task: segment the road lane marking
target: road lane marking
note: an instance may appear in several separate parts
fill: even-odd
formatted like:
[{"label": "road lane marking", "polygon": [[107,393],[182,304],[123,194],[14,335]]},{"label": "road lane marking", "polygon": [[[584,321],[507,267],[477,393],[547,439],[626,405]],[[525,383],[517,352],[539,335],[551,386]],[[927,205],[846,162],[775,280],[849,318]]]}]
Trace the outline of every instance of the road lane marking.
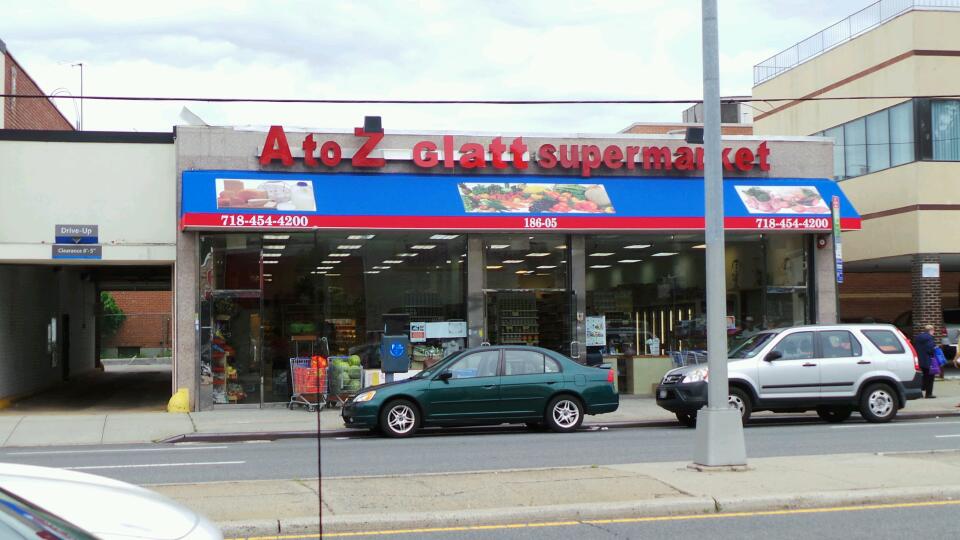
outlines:
[{"label": "road lane marking", "polygon": [[960,425],[960,422],[952,421],[939,421],[937,422],[904,422],[881,424],[870,424],[872,423],[830,426],[831,429],[848,429],[861,428],[884,427],[904,427],[930,425]]},{"label": "road lane marking", "polygon": [[[327,532],[322,535],[326,538],[337,538],[371,536],[407,535],[414,534],[504,530],[534,528],[567,527],[574,526],[683,521],[730,518],[774,516],[876,510],[960,505],[960,501],[929,501],[931,502],[899,503],[784,510],[683,515],[679,516],[660,516],[629,518],[581,520],[465,526],[420,528],[347,532]],[[319,536],[315,534],[279,535],[233,538],[228,540],[285,540],[314,539]]]},{"label": "road lane marking", "polygon": [[12,452],[5,453],[6,456],[45,455],[87,454],[110,453],[141,452],[162,452],[177,451],[206,450],[225,449],[230,448],[227,446],[193,446],[189,447],[161,448],[131,449],[112,449],[90,450],[74,450],[40,451]]},{"label": "road lane marking", "polygon": [[217,462],[202,462],[178,463],[135,464],[113,465],[81,466],[67,467],[62,467],[63,469],[74,470],[89,470],[112,469],[141,468],[175,467],[190,466],[228,465],[245,464],[247,461],[221,461]]}]

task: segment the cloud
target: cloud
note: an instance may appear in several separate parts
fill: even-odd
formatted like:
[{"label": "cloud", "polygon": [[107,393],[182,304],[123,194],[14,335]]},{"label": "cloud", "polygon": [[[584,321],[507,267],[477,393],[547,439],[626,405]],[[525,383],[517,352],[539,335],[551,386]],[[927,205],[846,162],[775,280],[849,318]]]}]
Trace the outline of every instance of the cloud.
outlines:
[{"label": "cloud", "polygon": [[[5,40],[11,51],[46,91],[62,86],[79,95],[78,72],[64,63],[83,60],[86,95],[395,99],[536,99],[697,98],[701,91],[699,0],[591,1],[552,0],[502,1],[451,0],[343,2],[172,1],[162,5],[100,1],[39,3],[36,9],[5,12]],[[382,113],[388,128],[508,131],[615,132],[636,121],[679,121],[683,106],[345,106],[188,103],[189,107],[210,123],[230,125],[283,123],[319,127],[351,127],[365,114]],[[750,94],[752,65],[847,14],[824,0],[780,2],[725,0],[721,3],[721,85],[726,94]],[[184,103],[137,103],[89,102],[84,106],[86,129],[169,130]],[[60,107],[72,119],[73,107],[64,101]]]}]

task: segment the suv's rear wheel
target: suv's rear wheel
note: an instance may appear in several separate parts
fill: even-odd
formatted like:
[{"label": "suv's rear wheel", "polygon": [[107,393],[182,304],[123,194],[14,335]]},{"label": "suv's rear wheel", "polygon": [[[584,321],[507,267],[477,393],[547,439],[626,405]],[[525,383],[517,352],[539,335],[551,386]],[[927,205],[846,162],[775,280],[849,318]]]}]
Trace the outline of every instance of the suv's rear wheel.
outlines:
[{"label": "suv's rear wheel", "polygon": [[684,426],[690,428],[696,427],[696,413],[676,412],[676,417],[679,423]]},{"label": "suv's rear wheel", "polygon": [[844,421],[850,417],[853,411],[850,407],[832,406],[826,406],[822,407],[818,407],[817,412],[818,416],[825,421],[831,423],[839,423]]},{"label": "suv's rear wheel", "polygon": [[893,389],[886,384],[880,383],[875,383],[866,388],[862,393],[860,399],[860,410],[861,414],[868,422],[877,423],[882,423],[890,421],[896,416],[898,409],[898,404],[896,395]]},{"label": "suv's rear wheel", "polygon": [[745,426],[751,415],[752,411],[752,403],[748,394],[739,388],[731,387],[729,390],[729,395],[728,400],[730,405],[738,409],[740,413],[742,422]]}]

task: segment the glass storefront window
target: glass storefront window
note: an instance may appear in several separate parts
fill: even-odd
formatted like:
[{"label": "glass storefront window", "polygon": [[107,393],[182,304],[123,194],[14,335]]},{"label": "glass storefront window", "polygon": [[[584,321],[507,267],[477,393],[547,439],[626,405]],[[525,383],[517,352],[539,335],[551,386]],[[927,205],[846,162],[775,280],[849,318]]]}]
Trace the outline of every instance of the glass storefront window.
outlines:
[{"label": "glass storefront window", "polygon": [[[703,349],[706,345],[705,324],[706,302],[705,252],[702,234],[682,235],[600,235],[587,239],[586,298],[587,317],[603,317],[606,334],[605,353],[633,355],[680,350]],[[728,332],[733,347],[760,330],[779,326],[803,324],[807,321],[808,303],[806,276],[807,254],[803,235],[727,234],[726,239],[726,272]],[[602,264],[591,264],[591,253],[612,253],[604,258],[609,262]]]},{"label": "glass storefront window", "polygon": [[[414,367],[421,368],[466,345],[466,307],[465,303],[466,239],[462,234],[402,233],[362,234],[314,232],[306,233],[210,234],[201,236],[202,363],[203,383],[211,385],[214,403],[258,403],[287,401],[290,396],[289,359],[317,355],[354,356],[364,368],[379,368],[379,345],[386,315],[403,315],[410,323],[463,322],[433,334],[428,330],[423,340],[412,344]],[[344,382],[355,387],[360,388],[358,379]]]}]

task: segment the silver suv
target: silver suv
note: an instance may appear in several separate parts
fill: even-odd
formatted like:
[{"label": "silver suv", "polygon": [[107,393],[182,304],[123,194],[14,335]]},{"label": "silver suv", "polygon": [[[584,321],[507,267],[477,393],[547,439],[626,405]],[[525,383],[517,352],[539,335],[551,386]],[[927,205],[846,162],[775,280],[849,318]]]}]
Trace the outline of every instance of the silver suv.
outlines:
[{"label": "silver suv", "polygon": [[[729,353],[729,402],[740,410],[744,424],[753,411],[794,412],[816,411],[821,418],[829,422],[843,422],[857,409],[868,422],[887,422],[894,418],[907,401],[921,397],[921,376],[917,355],[910,341],[892,324],[843,324],[839,325],[812,325],[765,331],[752,336]],[[706,365],[692,365],[670,370],[657,387],[657,405],[674,413],[682,424],[691,427],[695,425],[697,411],[706,405],[708,371]]]}]

